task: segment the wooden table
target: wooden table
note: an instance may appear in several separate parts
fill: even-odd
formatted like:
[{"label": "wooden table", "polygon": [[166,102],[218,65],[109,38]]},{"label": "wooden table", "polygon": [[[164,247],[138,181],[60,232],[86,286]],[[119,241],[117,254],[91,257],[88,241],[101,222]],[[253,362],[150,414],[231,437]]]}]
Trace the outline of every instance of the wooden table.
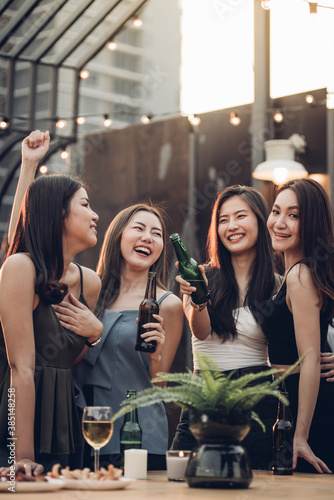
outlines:
[{"label": "wooden table", "polygon": [[[191,488],[185,483],[167,481],[166,472],[149,472],[148,479],[135,481],[123,490],[101,491],[60,490],[46,493],[15,493],[15,500],[47,500],[51,499],[68,500],[184,500],[202,499],[209,500],[287,500],[334,500],[334,475],[306,474],[296,473],[292,476],[274,476],[269,472],[262,472],[253,471],[253,479],[248,489],[207,489]],[[9,493],[0,493],[0,499],[9,497]]]}]

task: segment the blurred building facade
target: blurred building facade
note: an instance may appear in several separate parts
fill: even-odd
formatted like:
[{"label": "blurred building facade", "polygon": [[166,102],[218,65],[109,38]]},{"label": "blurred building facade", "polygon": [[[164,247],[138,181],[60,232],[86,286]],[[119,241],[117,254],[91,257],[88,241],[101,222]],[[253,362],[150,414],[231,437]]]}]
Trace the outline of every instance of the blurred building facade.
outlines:
[{"label": "blurred building facade", "polygon": [[[110,120],[108,126],[114,129],[123,128],[140,121],[142,114],[157,116],[179,111],[180,64],[180,22],[181,12],[178,0],[158,0],[142,2],[127,0],[108,2],[104,0],[71,0],[67,1],[43,0],[28,3],[23,0],[6,1],[7,8],[2,9],[0,23],[0,118],[4,117],[9,106],[8,88],[13,58],[33,30],[54,10],[54,14],[47,24],[21,53],[20,57],[28,59],[15,62],[13,83],[11,132],[18,134],[18,140],[7,153],[0,156],[0,184],[3,188],[0,211],[0,237],[6,232],[18,175],[17,162],[21,140],[32,129],[46,130],[52,128],[56,119],[66,121],[64,129],[55,129],[55,134],[64,137],[64,148],[76,127],[77,145],[72,150],[72,161],[61,158],[61,148],[49,158],[47,165],[49,172],[77,172],[81,170],[81,160],[85,153],[81,145],[81,138],[91,133],[103,133],[106,129],[105,119]],[[144,6],[127,23],[112,40],[89,61],[85,67],[89,74],[89,78],[81,79],[76,117],[72,116],[75,80],[72,68],[85,53],[92,53],[104,33],[111,32],[136,4]],[[78,47],[73,51],[59,70],[55,115],[50,118],[54,69],[48,64],[62,57],[81,35],[95,23],[108,4],[115,6],[96,29],[89,33]],[[42,53],[42,48],[54,37],[54,43],[38,65],[31,65],[30,59]],[[1,34],[21,16],[23,21],[6,38],[1,46]],[[82,15],[62,34],[63,26],[82,9]],[[0,134],[0,150],[9,138],[4,129]],[[35,71],[36,93],[32,100],[32,75]],[[137,26],[132,22],[135,16],[142,20],[142,25]],[[10,168],[15,170],[9,182],[6,177]],[[34,120],[30,120],[31,106],[34,106]],[[82,124],[72,122],[77,117],[82,117]]]}]

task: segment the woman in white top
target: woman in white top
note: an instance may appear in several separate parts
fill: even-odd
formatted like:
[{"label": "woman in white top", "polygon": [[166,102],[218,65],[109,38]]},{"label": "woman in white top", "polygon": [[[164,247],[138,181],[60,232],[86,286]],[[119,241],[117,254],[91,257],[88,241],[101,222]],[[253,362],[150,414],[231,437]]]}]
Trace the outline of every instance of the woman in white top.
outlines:
[{"label": "woman in white top", "polygon": [[[198,371],[197,352],[204,352],[214,360],[221,371],[235,370],[234,378],[248,373],[259,372],[268,369],[267,340],[261,328],[262,319],[266,311],[263,306],[275,289],[278,280],[275,276],[271,243],[266,225],[268,212],[265,201],[260,193],[253,188],[245,186],[231,186],[219,193],[213,208],[207,243],[208,265],[200,268],[208,281],[211,294],[211,302],[200,306],[191,303],[191,293],[196,289],[179,276],[177,277],[184,300],[184,310],[192,332],[194,370]],[[272,453],[272,427],[276,419],[277,401],[267,398],[255,408],[267,428],[264,434],[259,425],[254,423],[249,434],[243,442],[250,456],[253,469],[271,469]],[[196,445],[187,426],[187,414],[183,413],[172,445],[173,449],[186,449]]]}]

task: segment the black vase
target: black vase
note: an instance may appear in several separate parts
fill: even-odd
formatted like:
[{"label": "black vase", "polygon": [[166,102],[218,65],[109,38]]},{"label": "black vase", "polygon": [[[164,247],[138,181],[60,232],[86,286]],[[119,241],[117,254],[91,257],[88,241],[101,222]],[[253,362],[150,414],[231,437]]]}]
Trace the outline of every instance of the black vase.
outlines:
[{"label": "black vase", "polygon": [[236,411],[227,412],[223,409],[209,409],[204,411],[189,410],[189,417],[190,430],[198,441],[198,446],[193,450],[186,469],[185,478],[190,487],[225,488],[247,488],[252,480],[252,470],[247,452],[241,443],[250,430],[251,413]]}]

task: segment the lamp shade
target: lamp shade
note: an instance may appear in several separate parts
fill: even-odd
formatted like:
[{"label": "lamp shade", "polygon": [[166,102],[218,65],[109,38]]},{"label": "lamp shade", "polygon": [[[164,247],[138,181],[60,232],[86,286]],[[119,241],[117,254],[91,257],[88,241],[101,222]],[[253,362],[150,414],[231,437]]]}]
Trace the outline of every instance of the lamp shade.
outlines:
[{"label": "lamp shade", "polygon": [[276,184],[282,184],[291,180],[308,176],[308,172],[303,165],[295,160],[295,149],[290,140],[282,139],[275,140],[269,140],[264,143],[265,148],[266,160],[258,165],[257,166],[252,174],[255,179],[272,181]]}]

